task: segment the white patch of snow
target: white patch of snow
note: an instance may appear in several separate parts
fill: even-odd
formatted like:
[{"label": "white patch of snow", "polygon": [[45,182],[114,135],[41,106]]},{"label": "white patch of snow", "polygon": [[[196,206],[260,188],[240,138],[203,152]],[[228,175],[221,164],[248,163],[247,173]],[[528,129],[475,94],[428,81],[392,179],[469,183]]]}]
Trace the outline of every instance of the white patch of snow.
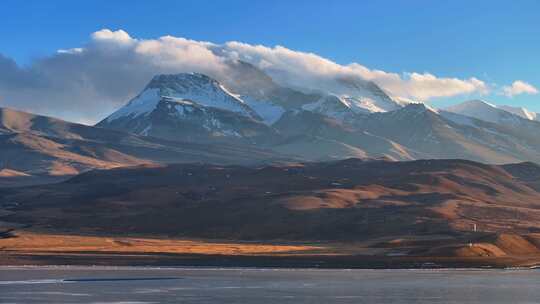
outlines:
[{"label": "white patch of snow", "polygon": [[129,117],[134,118],[144,114],[144,115],[148,114],[153,111],[156,107],[160,100],[159,91],[158,89],[147,89],[139,95],[132,99],[129,103],[112,114],[107,118],[107,122],[110,122],[119,118],[125,117]]},{"label": "white patch of snow", "polygon": [[238,137],[242,137],[239,133],[233,130],[229,130],[225,129],[226,130],[221,130],[221,134],[225,136],[231,136]]},{"label": "white patch of snow", "polygon": [[152,129],[152,125],[150,124],[141,132],[140,133],[141,135],[146,136],[148,135],[150,130]]},{"label": "white patch of snow", "polygon": [[354,113],[347,101],[337,96],[333,95],[324,96],[317,101],[313,103],[307,104],[302,106],[303,110],[309,111],[325,115],[326,116],[337,119],[342,121],[346,119],[346,117]]},{"label": "white patch of snow", "polygon": [[285,111],[283,107],[279,106],[267,101],[263,101],[254,99],[248,96],[241,96],[243,97],[237,96],[240,98],[259,115],[262,119],[264,123],[270,125],[274,123],[279,120]]},{"label": "white patch of snow", "polygon": [[356,113],[369,113],[382,112],[386,112],[386,110],[379,106],[375,100],[371,98],[367,97],[358,97],[344,96],[340,97],[348,104],[352,111]]},{"label": "white patch of snow", "polygon": [[405,106],[409,104],[418,104],[423,103],[423,102],[416,100],[415,100],[408,98],[396,96],[390,98],[395,101],[395,102],[401,106]]}]

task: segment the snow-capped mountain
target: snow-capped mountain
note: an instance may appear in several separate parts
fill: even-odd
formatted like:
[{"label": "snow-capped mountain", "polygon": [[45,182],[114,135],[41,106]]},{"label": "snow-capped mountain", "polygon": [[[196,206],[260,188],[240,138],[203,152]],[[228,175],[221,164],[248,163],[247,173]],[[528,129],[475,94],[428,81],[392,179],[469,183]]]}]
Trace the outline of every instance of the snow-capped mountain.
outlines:
[{"label": "snow-capped mountain", "polygon": [[[247,63],[239,61],[230,61],[228,65],[227,77],[221,82],[209,76],[197,73],[184,73],[168,75],[158,75],[153,78],[141,93],[131,100],[124,106],[99,123],[98,126],[120,129],[142,135],[150,135],[158,133],[156,127],[164,121],[151,121],[150,117],[163,116],[154,113],[158,109],[165,112],[163,104],[177,111],[168,112],[168,121],[189,122],[200,121],[202,126],[211,133],[219,136],[239,138],[244,137],[237,124],[231,124],[231,117],[238,115],[243,117],[235,120],[253,123],[262,123],[269,127],[276,122],[288,111],[307,110],[349,123],[359,114],[388,111],[402,107],[374,83],[361,80],[337,79],[342,95],[335,95],[329,92],[308,93],[278,85],[267,74]],[[230,117],[225,121],[221,121],[224,116]]]},{"label": "snow-capped mountain", "polygon": [[271,140],[275,135],[273,130],[261,121],[261,117],[239,97],[229,92],[224,86],[214,79],[202,74],[192,73],[184,73],[171,75],[159,75],[154,77],[142,92],[121,108],[99,123],[96,126],[127,131],[140,135],[161,137],[166,139],[200,141],[233,139],[254,143],[264,140]]},{"label": "snow-capped mountain", "polygon": [[521,107],[515,107],[504,105],[498,106],[482,100],[469,100],[443,109],[446,111],[455,113],[471,117],[490,122],[502,124],[516,124],[523,123],[523,119],[531,121],[538,121],[539,119],[538,114]]},{"label": "snow-capped mountain", "polygon": [[110,122],[123,117],[136,117],[140,115],[146,115],[155,109],[161,97],[165,96],[179,100],[196,101],[199,105],[231,111],[252,118],[259,119],[256,113],[240,99],[232,94],[222,85],[217,81],[205,75],[197,73],[180,73],[182,74],[166,75],[164,74],[155,76],[146,87],[143,92],[130,101],[128,104],[109,116],[106,120]]},{"label": "snow-capped mountain", "polygon": [[269,125],[275,123],[286,111],[298,109],[305,104],[314,102],[320,98],[320,94],[309,94],[286,87],[281,86],[274,82],[273,79],[261,70],[250,64],[242,61],[231,61],[226,63],[228,67],[227,76],[220,80],[227,88],[248,105],[261,117],[262,121]]},{"label": "snow-capped mountain", "polygon": [[401,109],[385,113],[374,113],[357,122],[357,127],[370,133],[386,138],[422,155],[421,158],[457,158],[474,160],[492,163],[505,163],[529,160],[540,161],[540,139],[536,135],[540,130],[540,124],[521,119],[524,124],[514,124],[502,125],[451,112],[440,111],[436,112],[422,104],[411,104]]},{"label": "snow-capped mountain", "polygon": [[349,121],[353,119],[355,115],[359,113],[358,108],[353,106],[345,99],[338,96],[329,94],[329,95],[322,96],[319,100],[313,103],[306,104],[302,106],[302,109],[308,111],[316,113],[323,115],[342,121]]},{"label": "snow-capped mountain", "polygon": [[353,79],[349,78],[342,78],[337,80],[339,86],[338,90],[340,97],[348,102],[351,108],[358,112],[370,113],[377,112],[386,112],[396,110],[403,106],[397,101],[393,99],[376,84],[371,81],[367,81],[356,78]]},{"label": "snow-capped mountain", "polygon": [[268,75],[251,65],[240,62],[232,62],[226,78],[219,81],[206,75],[191,73],[155,76],[142,92],[121,108],[98,124],[98,126],[176,141],[199,142],[225,142],[233,144],[254,145],[304,159],[313,160],[353,157],[386,157],[398,160],[425,158],[460,158],[495,163],[515,162],[523,160],[540,161],[540,122],[529,120],[480,100],[469,101],[440,111],[423,104],[391,98],[374,83],[362,80],[336,79],[337,85],[330,90],[313,93],[276,84]]},{"label": "snow-capped mountain", "polygon": [[507,112],[497,109],[495,105],[494,105],[482,100],[470,100],[461,103],[444,108],[444,110],[450,112],[459,114],[487,121],[494,122],[499,121],[501,115],[507,116]]},{"label": "snow-capped mountain", "polygon": [[327,89],[328,91],[320,93],[320,98],[310,103],[302,105],[302,109],[331,117],[346,123],[352,123],[359,115],[372,113],[393,111],[399,109],[403,106],[399,101],[393,99],[388,95],[377,85],[373,82],[360,79],[348,79],[342,78],[336,80],[336,86]]},{"label": "snow-capped mountain", "polygon": [[353,123],[355,119],[359,119],[363,115],[374,113],[393,111],[401,108],[403,105],[391,98],[373,82],[368,82],[345,80],[339,80],[340,85],[345,89],[337,90],[345,94],[324,93],[319,99],[314,102],[302,105],[302,110],[310,111],[327,116],[348,124]]},{"label": "snow-capped mountain", "polygon": [[[223,80],[227,87],[236,93],[262,117],[268,117],[263,120],[272,123],[277,121],[278,113],[282,114],[289,110],[308,110],[338,119],[349,119],[356,114],[362,113],[385,112],[401,108],[402,104],[390,97],[376,83],[356,78],[342,78],[336,79],[334,85],[328,87],[306,88],[293,88],[285,87],[274,82],[270,76],[248,63],[240,61],[229,62],[229,77]],[[262,111],[256,110],[258,106]],[[268,116],[268,112],[273,113]]]},{"label": "snow-capped mountain", "polygon": [[519,116],[526,119],[540,121],[540,115],[525,108],[521,107],[516,107],[504,105],[502,105],[497,107],[501,109]]}]

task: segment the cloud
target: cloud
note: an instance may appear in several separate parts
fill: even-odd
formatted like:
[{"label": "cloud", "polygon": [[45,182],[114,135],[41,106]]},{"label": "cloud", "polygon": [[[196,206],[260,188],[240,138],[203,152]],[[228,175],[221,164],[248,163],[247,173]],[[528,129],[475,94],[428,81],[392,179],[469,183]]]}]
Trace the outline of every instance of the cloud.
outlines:
[{"label": "cloud", "polygon": [[369,68],[358,63],[342,65],[313,53],[292,50],[282,46],[269,47],[233,41],[222,44],[187,39],[179,37],[165,36],[155,39],[142,39],[131,37],[126,31],[103,29],[92,34],[87,44],[69,49],[62,49],[51,55],[34,61],[29,66],[21,67],[12,60],[0,55],[0,105],[77,121],[97,122],[138,94],[154,74],[163,73],[196,72],[204,73],[223,81],[228,80],[227,63],[233,60],[243,60],[265,71],[276,83],[306,90],[326,90],[341,94],[350,93],[338,82],[343,79],[375,82],[391,95],[421,100],[465,94],[486,94],[490,89],[484,82],[476,78],[461,79],[439,77],[429,73],[414,72],[399,74]]},{"label": "cloud", "polygon": [[108,29],[102,29],[102,30],[92,33],[91,37],[93,41],[99,42],[119,44],[131,44],[137,41],[130,37],[128,33],[122,30],[112,31]]},{"label": "cloud", "polygon": [[89,42],[83,46],[59,51],[47,57],[38,59],[26,67],[20,67],[12,60],[0,55],[0,106],[16,108],[25,111],[58,117],[73,121],[94,123],[102,119],[140,92],[153,76],[160,73],[197,72],[209,74],[217,78],[225,68],[223,63],[225,59],[215,55],[210,49],[211,43],[167,36],[156,39],[147,40],[131,38],[125,31],[102,30],[92,34]]},{"label": "cloud", "polygon": [[373,70],[357,63],[353,63],[346,65],[340,65],[327,59],[312,53],[308,53],[290,50],[282,46],[278,46],[271,48],[259,45],[251,45],[239,42],[228,42],[223,46],[223,50],[229,58],[234,58],[249,62],[269,73],[276,80],[281,83],[298,87],[304,87],[323,88],[330,91],[336,87],[331,84],[333,80],[343,78],[358,78],[375,82],[392,95],[397,96],[422,100],[427,100],[438,97],[446,97],[472,93],[487,94],[489,90],[488,86],[482,81],[476,78],[472,78],[463,80],[455,78],[440,78],[428,73],[406,73],[402,76],[396,73],[390,73],[379,70]]},{"label": "cloud", "polygon": [[215,55],[211,49],[214,45],[208,42],[202,42],[169,36],[165,36],[155,40],[142,40],[134,47],[133,51],[148,63],[162,70],[179,71],[191,71],[206,72],[212,74],[220,73],[223,71],[225,58],[220,57]]},{"label": "cloud", "polygon": [[70,49],[61,49],[57,50],[58,53],[63,54],[74,54],[81,53],[85,50],[82,48],[72,48]]},{"label": "cloud", "polygon": [[519,80],[512,82],[512,85],[503,87],[503,94],[509,97],[513,97],[517,95],[524,94],[529,94],[533,95],[539,93],[538,89],[532,85],[526,82]]},{"label": "cloud", "polygon": [[473,77],[465,80],[454,78],[440,78],[428,73],[421,74],[415,73],[410,73],[403,84],[397,83],[396,86],[395,91],[400,92],[400,86],[402,86],[403,94],[415,98],[422,100],[428,100],[434,97],[449,97],[464,94],[478,93],[484,95],[489,93],[489,89],[485,82]]}]

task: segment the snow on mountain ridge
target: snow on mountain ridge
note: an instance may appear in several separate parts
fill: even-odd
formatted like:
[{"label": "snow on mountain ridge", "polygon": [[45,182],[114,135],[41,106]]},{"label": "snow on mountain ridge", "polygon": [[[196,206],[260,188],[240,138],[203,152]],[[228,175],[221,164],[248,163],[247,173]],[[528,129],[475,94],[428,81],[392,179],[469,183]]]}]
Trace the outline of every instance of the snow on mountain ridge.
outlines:
[{"label": "snow on mountain ridge", "polygon": [[456,105],[450,106],[444,109],[446,111],[455,113],[494,123],[505,124],[520,124],[524,120],[536,120],[531,118],[536,116],[531,112],[523,108],[518,108],[507,106],[498,106],[482,100],[469,100]]},{"label": "snow on mountain ridge", "polygon": [[516,115],[521,116],[521,117],[529,120],[533,120],[540,121],[540,115],[525,108],[521,107],[516,107],[505,105],[500,105],[499,108]]},{"label": "snow on mountain ridge", "polygon": [[396,110],[402,107],[400,104],[393,99],[382,89],[374,82],[360,79],[348,79],[342,78],[337,80],[337,82],[341,88],[337,88],[338,95],[348,99],[352,105],[360,109],[365,112],[386,112]]},{"label": "snow on mountain ridge", "polygon": [[206,75],[198,73],[182,73],[178,74],[163,74],[155,76],[148,85],[146,89],[159,88],[161,96],[166,96],[190,100],[194,101],[204,106],[208,106],[223,109],[242,114],[249,117],[258,118],[256,113],[245,104],[244,101],[228,91],[223,85],[216,80]]},{"label": "snow on mountain ridge", "polygon": [[155,109],[161,98],[160,94],[160,90],[156,88],[148,88],[143,91],[124,106],[110,115],[105,119],[109,122],[122,117],[128,117],[135,118],[141,115],[146,115]]},{"label": "snow on mountain ridge", "polygon": [[308,111],[317,113],[333,118],[337,119],[341,121],[345,120],[355,114],[355,112],[352,108],[349,102],[338,96],[329,94],[321,97],[320,99],[313,103],[307,104],[302,106],[302,109]]},{"label": "snow on mountain ridge", "polygon": [[444,110],[455,113],[476,118],[482,120],[495,123],[516,119],[519,117],[506,111],[498,108],[494,105],[485,101],[481,100],[470,100],[459,104],[450,106],[444,109]]},{"label": "snow on mountain ridge", "polygon": [[273,103],[263,100],[259,100],[250,96],[243,96],[239,95],[238,97],[242,99],[246,105],[250,107],[261,117],[263,122],[269,125],[271,125],[281,118],[281,117],[286,110],[282,107]]},{"label": "snow on mountain ridge", "polygon": [[105,119],[109,122],[124,117],[128,117],[135,118],[141,115],[146,115],[154,110],[162,98],[172,98],[178,100],[188,100],[204,106],[212,107],[233,112],[255,119],[260,120],[259,115],[248,106],[237,96],[231,93],[222,85],[216,80],[203,74],[195,73],[181,73],[179,74],[162,74],[154,76],[142,92],[131,100],[124,106]]}]

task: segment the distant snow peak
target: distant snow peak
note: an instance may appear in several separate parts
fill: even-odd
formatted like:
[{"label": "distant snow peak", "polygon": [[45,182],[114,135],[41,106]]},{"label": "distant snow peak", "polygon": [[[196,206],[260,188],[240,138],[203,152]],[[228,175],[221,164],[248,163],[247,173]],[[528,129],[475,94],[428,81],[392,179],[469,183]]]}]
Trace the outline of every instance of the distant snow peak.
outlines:
[{"label": "distant snow peak", "polygon": [[531,111],[522,107],[516,107],[504,105],[500,105],[499,108],[511,113],[512,113],[526,119],[540,121],[540,115],[537,113]]},{"label": "distant snow peak", "polygon": [[485,101],[481,100],[470,100],[462,103],[450,106],[445,109],[450,112],[472,117],[486,121],[492,122],[496,122],[500,119],[501,111],[494,105]]},{"label": "distant snow peak", "polygon": [[336,92],[339,92],[339,96],[349,101],[351,105],[351,108],[365,112],[384,112],[396,110],[402,107],[400,104],[388,96],[386,92],[379,87],[376,83],[357,78],[341,78],[336,80],[340,87],[336,88]]},{"label": "distant snow peak", "polygon": [[497,106],[485,100],[479,99],[475,99],[473,100],[466,101],[462,104],[473,106],[483,107],[488,106],[494,108],[498,107]]},{"label": "distant snow peak", "polygon": [[[324,95],[317,101],[302,106],[303,110],[314,112],[343,121],[351,119],[358,114],[365,114],[387,112],[399,109],[403,106],[392,100],[386,95],[382,96],[374,94],[378,92],[384,94],[384,92],[376,90],[375,92],[363,92],[361,96],[359,91],[354,95],[343,94],[341,95],[333,94],[328,94]],[[367,88],[373,88],[373,86],[367,86]],[[364,88],[359,86],[357,88]]]},{"label": "distant snow peak", "polygon": [[449,106],[444,110],[451,112],[476,118],[482,120],[495,123],[511,124],[520,123],[521,119],[531,120],[535,120],[537,117],[536,113],[531,112],[523,108],[519,108],[507,106],[498,106],[483,100],[469,100],[456,105]]},{"label": "distant snow peak", "polygon": [[129,117],[134,118],[152,112],[163,98],[176,101],[189,101],[203,106],[212,107],[233,112],[255,119],[260,120],[260,116],[247,105],[238,96],[231,93],[222,85],[216,80],[206,75],[198,73],[181,73],[177,74],[162,74],[154,76],[143,91],[126,105],[108,117],[107,121],[111,121],[123,117]]}]

